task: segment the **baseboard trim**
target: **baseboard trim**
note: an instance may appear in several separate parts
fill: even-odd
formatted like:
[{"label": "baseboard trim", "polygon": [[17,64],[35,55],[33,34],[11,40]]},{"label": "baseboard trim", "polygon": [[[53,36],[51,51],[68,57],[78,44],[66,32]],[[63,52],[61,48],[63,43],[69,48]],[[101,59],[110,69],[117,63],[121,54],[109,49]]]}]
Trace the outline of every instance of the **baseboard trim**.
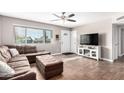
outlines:
[{"label": "baseboard trim", "polygon": [[103,58],[100,59],[106,61],[110,62],[114,62],[114,60]]}]

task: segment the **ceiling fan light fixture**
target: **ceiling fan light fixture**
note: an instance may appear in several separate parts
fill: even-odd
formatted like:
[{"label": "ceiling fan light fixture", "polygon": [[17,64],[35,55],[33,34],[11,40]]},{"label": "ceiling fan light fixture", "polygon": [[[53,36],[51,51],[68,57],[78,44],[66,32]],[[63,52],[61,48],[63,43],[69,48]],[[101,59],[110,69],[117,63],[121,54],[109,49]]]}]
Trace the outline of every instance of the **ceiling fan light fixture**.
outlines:
[{"label": "ceiling fan light fixture", "polygon": [[[58,18],[61,18],[59,19],[64,21],[63,22],[67,21],[72,22],[76,22],[76,20],[70,19],[68,19],[72,17],[76,15],[74,14],[73,13],[67,16],[65,16],[65,13],[67,12],[62,12],[62,14],[63,15],[59,16],[56,14],[52,14]],[[53,20],[56,21],[60,21],[58,20]]]}]

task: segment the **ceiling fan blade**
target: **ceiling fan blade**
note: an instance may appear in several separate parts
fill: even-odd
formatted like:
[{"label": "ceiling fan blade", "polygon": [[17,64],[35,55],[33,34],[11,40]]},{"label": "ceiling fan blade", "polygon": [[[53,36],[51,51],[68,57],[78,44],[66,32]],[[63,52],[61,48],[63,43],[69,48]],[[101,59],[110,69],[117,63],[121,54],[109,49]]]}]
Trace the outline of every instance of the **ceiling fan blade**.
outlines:
[{"label": "ceiling fan blade", "polygon": [[70,18],[71,17],[75,16],[75,14],[70,14],[68,17]]},{"label": "ceiling fan blade", "polygon": [[122,16],[120,17],[116,19],[119,20],[124,19],[124,16]]},{"label": "ceiling fan blade", "polygon": [[76,22],[76,20],[68,19],[67,20],[67,21]]},{"label": "ceiling fan blade", "polygon": [[56,19],[54,20],[49,20],[52,21],[58,21],[62,19]]},{"label": "ceiling fan blade", "polygon": [[66,12],[62,12],[63,16]]},{"label": "ceiling fan blade", "polygon": [[61,17],[55,14],[52,14],[55,16],[59,18],[61,18]]}]

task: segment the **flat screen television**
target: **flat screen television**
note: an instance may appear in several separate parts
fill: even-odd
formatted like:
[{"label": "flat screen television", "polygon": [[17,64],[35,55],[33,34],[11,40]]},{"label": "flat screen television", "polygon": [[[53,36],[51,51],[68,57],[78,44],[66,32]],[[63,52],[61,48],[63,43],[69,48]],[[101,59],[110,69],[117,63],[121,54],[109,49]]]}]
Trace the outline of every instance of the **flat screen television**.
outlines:
[{"label": "flat screen television", "polygon": [[86,34],[80,35],[80,45],[98,45],[99,40],[98,39],[98,35],[99,37],[98,33],[95,33],[91,34]]}]

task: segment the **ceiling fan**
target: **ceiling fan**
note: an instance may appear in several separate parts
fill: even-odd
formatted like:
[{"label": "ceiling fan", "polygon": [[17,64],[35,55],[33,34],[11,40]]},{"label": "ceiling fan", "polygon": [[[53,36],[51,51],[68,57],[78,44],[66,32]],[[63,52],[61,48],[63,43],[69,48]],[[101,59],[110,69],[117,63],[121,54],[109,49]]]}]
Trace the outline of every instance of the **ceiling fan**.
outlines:
[{"label": "ceiling fan", "polygon": [[60,20],[72,22],[76,22],[77,21],[69,18],[71,18],[75,16],[75,14],[73,14],[73,13],[67,16],[66,15],[65,16],[66,12],[62,12],[62,15],[60,16],[56,14],[52,14],[58,18],[59,19],[51,20],[52,21],[59,21]]},{"label": "ceiling fan", "polygon": [[124,19],[124,16],[120,16],[122,17],[118,17],[116,20],[118,21]]}]

